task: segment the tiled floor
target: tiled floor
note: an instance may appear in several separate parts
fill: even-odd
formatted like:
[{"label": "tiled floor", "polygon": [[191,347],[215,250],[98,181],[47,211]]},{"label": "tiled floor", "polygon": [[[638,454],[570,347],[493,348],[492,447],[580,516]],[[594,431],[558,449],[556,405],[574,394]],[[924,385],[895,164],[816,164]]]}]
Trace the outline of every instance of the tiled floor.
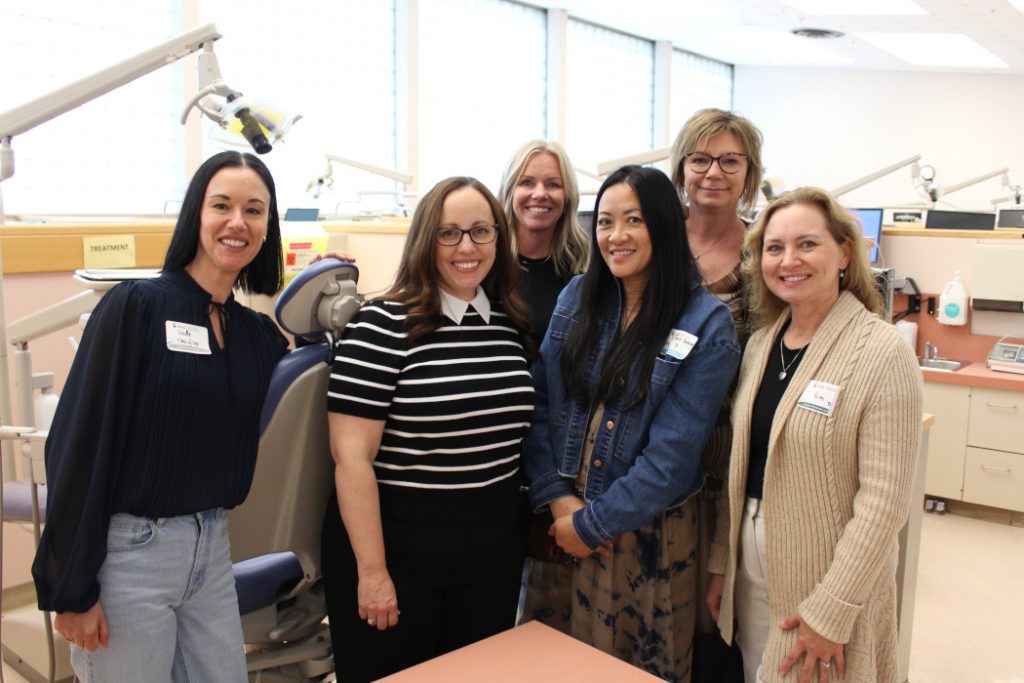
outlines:
[{"label": "tiled floor", "polygon": [[[910,667],[910,683],[1024,683],[1024,527],[949,514],[942,516],[927,514],[923,518],[920,561]],[[5,683],[26,683],[4,664]]]},{"label": "tiled floor", "polygon": [[910,682],[915,683],[1024,683],[1024,527],[1001,524],[955,515],[925,514],[922,526],[922,538],[910,666]]}]

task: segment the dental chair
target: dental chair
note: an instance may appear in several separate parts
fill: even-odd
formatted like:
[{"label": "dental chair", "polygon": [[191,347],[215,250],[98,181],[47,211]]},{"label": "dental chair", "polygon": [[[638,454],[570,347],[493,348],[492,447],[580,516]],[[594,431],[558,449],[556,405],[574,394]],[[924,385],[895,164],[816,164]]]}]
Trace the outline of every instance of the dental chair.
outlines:
[{"label": "dental chair", "polygon": [[291,350],[275,367],[261,417],[261,438],[253,483],[246,501],[229,513],[231,550],[251,681],[317,681],[334,671],[329,633],[323,622],[326,610],[320,573],[320,534],[325,506],[333,483],[334,466],[328,440],[326,402],[331,345],[360,306],[361,298],[356,294],[357,266],[334,259],[324,259],[303,270],[281,293],[275,311],[278,323],[298,341],[316,338],[317,342]]}]

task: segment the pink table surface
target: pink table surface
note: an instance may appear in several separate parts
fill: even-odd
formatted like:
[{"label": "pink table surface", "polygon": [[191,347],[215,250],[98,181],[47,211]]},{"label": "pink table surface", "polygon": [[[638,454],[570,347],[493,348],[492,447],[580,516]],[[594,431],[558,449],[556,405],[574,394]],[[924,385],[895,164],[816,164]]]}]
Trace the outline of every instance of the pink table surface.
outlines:
[{"label": "pink table surface", "polygon": [[380,683],[541,683],[545,681],[564,683],[657,683],[660,679],[538,622],[528,623],[382,679]]}]

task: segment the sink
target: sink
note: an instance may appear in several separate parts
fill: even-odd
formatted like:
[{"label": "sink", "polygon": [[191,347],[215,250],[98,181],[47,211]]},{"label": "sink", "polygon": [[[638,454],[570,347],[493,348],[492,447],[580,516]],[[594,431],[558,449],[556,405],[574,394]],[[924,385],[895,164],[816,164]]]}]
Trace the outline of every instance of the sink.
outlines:
[{"label": "sink", "polygon": [[920,367],[927,369],[950,372],[954,372],[961,369],[967,363],[955,360],[947,359],[919,359]]}]

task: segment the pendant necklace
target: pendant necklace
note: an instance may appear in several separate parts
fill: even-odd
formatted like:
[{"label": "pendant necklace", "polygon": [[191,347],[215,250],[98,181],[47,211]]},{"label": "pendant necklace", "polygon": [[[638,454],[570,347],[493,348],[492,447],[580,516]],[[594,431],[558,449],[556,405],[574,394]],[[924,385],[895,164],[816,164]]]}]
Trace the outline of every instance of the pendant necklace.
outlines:
[{"label": "pendant necklace", "polygon": [[735,231],[729,231],[727,230],[710,247],[698,254],[693,254],[693,259],[695,262],[699,261],[702,257],[709,254],[714,251],[728,239],[735,236]]},{"label": "pendant necklace", "polygon": [[780,338],[780,344],[779,348],[780,354],[780,358],[782,369],[778,376],[780,381],[787,379],[788,371],[793,365],[807,347],[809,343],[801,347],[791,361],[787,365],[783,353],[783,342],[784,334]]}]

